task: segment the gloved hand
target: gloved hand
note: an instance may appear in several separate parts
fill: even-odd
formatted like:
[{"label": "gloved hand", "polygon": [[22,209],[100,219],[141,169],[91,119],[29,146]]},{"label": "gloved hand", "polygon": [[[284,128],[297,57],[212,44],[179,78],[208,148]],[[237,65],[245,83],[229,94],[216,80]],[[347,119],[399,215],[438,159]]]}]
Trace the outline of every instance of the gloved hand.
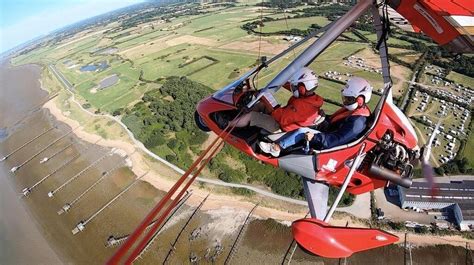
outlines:
[{"label": "gloved hand", "polygon": [[308,142],[312,140],[314,136],[314,133],[310,132],[306,132],[305,135],[306,142],[307,140]]},{"label": "gloved hand", "polygon": [[320,131],[316,130],[312,130],[314,131],[306,132],[305,135],[305,140],[307,141],[311,141],[314,137],[315,135],[320,133]]},{"label": "gloved hand", "polygon": [[319,115],[314,121],[314,125],[317,126],[323,122],[325,121],[326,116],[323,110],[321,108],[318,113]]}]

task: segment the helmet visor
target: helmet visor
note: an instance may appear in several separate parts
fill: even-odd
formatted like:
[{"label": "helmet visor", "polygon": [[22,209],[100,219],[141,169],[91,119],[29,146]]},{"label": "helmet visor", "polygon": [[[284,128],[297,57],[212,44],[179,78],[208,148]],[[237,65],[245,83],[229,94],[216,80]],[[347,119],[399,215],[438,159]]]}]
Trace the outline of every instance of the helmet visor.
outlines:
[{"label": "helmet visor", "polygon": [[355,97],[347,96],[342,96],[342,101],[343,105],[347,105],[345,106],[350,105],[356,103],[356,99]]}]

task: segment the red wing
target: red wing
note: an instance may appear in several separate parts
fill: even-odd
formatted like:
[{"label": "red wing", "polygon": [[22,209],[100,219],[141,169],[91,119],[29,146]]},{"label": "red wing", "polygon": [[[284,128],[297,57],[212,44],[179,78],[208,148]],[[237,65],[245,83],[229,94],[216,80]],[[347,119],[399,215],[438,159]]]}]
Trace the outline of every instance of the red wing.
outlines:
[{"label": "red wing", "polygon": [[417,32],[421,31],[430,37],[439,44],[445,46],[454,52],[469,53],[474,53],[474,0],[469,0],[390,0],[388,4],[407,20],[404,21],[393,12],[389,12],[390,20],[395,24],[405,29],[409,29],[408,24],[410,24],[413,30]]}]

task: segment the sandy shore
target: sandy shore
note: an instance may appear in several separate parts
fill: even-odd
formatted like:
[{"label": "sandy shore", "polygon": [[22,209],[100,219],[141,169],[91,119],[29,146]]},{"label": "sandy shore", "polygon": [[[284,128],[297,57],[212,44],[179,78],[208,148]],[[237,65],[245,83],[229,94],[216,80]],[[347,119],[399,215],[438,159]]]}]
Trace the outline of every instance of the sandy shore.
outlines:
[{"label": "sandy shore", "polygon": [[[58,97],[44,105],[56,119],[67,124],[73,128],[79,127],[73,133],[84,141],[111,148],[117,148],[125,151],[129,156],[132,162],[132,170],[138,177],[147,172],[149,173],[142,179],[161,191],[168,191],[175,182],[165,176],[169,174],[177,174],[165,165],[159,164],[158,169],[155,163],[152,168],[146,160],[145,155],[130,142],[119,140],[104,139],[100,136],[85,131],[78,122],[70,118],[57,107],[58,101]],[[211,194],[202,209],[203,210],[209,212],[220,209],[234,208],[238,211],[249,211],[254,207],[254,203],[246,201],[244,197],[229,195],[215,194]],[[448,244],[458,246],[465,246],[466,242],[474,246],[474,240],[468,240],[458,236],[450,236],[438,237],[410,234],[409,237],[409,242],[415,245],[420,246],[443,244]],[[254,213],[254,217],[263,219],[272,218],[288,224],[292,221],[299,219],[305,216],[306,212],[291,213],[289,212],[262,206],[259,206]],[[186,203],[192,206],[197,206],[208,193],[208,191],[192,185],[193,195]],[[365,227],[360,223],[354,223],[348,216],[347,218],[332,219],[331,224],[338,226],[345,226],[348,220],[351,226],[358,227]],[[391,232],[403,239],[405,233],[396,232]]]},{"label": "sandy shore", "polygon": [[[136,176],[140,176],[148,171],[148,174],[141,179],[153,185],[156,188],[163,191],[168,191],[174,185],[174,181],[167,178],[159,172],[177,174],[164,165],[160,165],[160,170],[152,169],[145,159],[146,154],[142,154],[132,143],[118,140],[103,139],[101,136],[87,132],[80,125],[78,122],[66,116],[56,105],[58,99],[54,99],[44,105],[56,119],[67,124],[73,128],[79,127],[74,130],[74,134],[81,139],[87,142],[110,148],[117,148],[125,151],[129,156],[132,162],[132,170]],[[225,206],[243,209],[250,211],[254,207],[253,203],[244,201],[238,196],[211,194],[202,210],[208,210],[217,209]],[[305,212],[298,213],[296,214],[260,206],[255,210],[255,216],[262,218],[272,218],[284,221],[292,221],[300,218],[304,216]],[[197,206],[208,193],[208,191],[200,189],[195,185],[192,186],[194,196],[191,196],[187,203],[193,206]]]}]

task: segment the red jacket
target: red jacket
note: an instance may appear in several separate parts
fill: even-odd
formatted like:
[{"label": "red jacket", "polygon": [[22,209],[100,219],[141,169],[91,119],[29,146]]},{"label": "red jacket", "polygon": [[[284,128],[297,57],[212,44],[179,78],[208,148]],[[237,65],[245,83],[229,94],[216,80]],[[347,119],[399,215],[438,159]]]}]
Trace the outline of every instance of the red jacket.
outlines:
[{"label": "red jacket", "polygon": [[323,98],[315,94],[306,97],[296,98],[292,96],[285,107],[278,108],[271,113],[272,117],[280,124],[280,128],[284,131],[291,131],[297,129],[301,127],[305,127],[313,125],[315,120],[319,115],[319,111],[323,103]]},{"label": "red jacket", "polygon": [[335,123],[347,117],[352,116],[362,116],[367,117],[371,115],[370,110],[366,105],[361,106],[363,107],[359,107],[352,111],[347,110],[346,108],[342,107],[335,112],[330,116],[330,123]]}]

